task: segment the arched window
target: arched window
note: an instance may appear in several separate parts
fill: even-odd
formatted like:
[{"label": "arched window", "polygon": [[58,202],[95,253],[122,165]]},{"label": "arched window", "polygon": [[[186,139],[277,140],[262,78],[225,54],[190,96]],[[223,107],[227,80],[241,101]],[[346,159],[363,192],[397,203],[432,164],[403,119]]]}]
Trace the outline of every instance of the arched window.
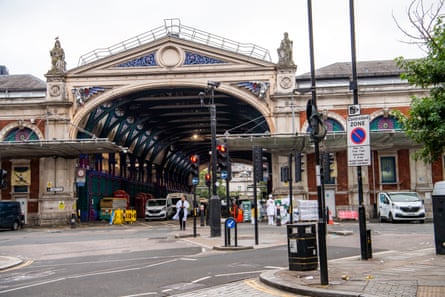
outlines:
[{"label": "arched window", "polygon": [[324,123],[327,128],[327,132],[344,132],[344,127],[336,120],[332,118],[329,118],[325,120]]},{"label": "arched window", "polygon": [[372,131],[393,130],[399,130],[403,129],[401,124],[395,117],[391,116],[386,117],[382,116],[380,116],[371,121],[370,126],[370,130]]},{"label": "arched window", "polygon": [[[343,132],[345,131],[343,126],[336,120],[332,118],[326,118],[328,119],[324,120],[324,123],[327,129],[327,132]],[[308,126],[307,131],[308,133],[311,132],[311,128],[312,127]]]},{"label": "arched window", "polygon": [[5,141],[21,141],[38,140],[38,136],[37,135],[32,129],[25,127],[21,128],[16,128],[10,131],[9,132],[6,136],[4,140]]}]

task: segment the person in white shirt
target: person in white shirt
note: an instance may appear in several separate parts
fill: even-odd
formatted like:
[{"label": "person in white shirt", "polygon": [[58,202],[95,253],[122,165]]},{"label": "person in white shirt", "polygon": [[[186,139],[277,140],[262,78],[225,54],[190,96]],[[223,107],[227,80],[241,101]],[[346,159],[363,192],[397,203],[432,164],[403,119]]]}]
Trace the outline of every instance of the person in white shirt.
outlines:
[{"label": "person in white shirt", "polygon": [[185,195],[182,195],[180,200],[176,203],[176,213],[174,217],[172,218],[179,220],[180,228],[181,231],[185,231],[186,229],[186,223],[188,212],[189,204],[187,200],[186,199]]},{"label": "person in white shirt", "polygon": [[267,212],[268,220],[268,224],[270,225],[274,225],[275,208],[275,202],[271,194],[270,196],[269,194],[269,198],[266,203]]}]

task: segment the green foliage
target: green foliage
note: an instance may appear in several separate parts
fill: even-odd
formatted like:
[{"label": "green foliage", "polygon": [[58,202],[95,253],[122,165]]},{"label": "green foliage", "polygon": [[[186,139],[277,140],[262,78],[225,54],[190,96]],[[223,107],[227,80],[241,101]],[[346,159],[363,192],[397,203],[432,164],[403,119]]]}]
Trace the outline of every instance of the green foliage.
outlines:
[{"label": "green foliage", "polygon": [[407,119],[399,111],[394,114],[403,125],[407,135],[417,143],[425,145],[416,153],[415,158],[430,163],[438,159],[442,155],[445,144],[445,36],[445,26],[442,19],[438,18],[437,22],[432,32],[425,40],[425,44],[428,50],[427,57],[416,60],[406,60],[402,57],[396,58],[396,64],[406,72],[401,75],[401,79],[406,79],[409,83],[429,90],[429,96],[421,97],[413,96],[411,106]]}]

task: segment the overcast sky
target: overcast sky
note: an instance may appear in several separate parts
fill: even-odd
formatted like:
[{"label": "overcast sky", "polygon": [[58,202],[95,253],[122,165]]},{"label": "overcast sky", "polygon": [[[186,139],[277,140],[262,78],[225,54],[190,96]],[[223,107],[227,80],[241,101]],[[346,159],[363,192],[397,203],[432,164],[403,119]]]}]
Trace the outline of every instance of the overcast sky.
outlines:
[{"label": "overcast sky", "polygon": [[[274,62],[278,62],[277,51],[284,32],[288,32],[293,44],[294,61],[298,66],[297,75],[310,71],[309,52],[307,0],[226,0],[222,1],[200,0],[167,0],[163,1],[137,0],[0,0],[0,65],[5,65],[11,74],[32,74],[42,79],[51,66],[49,52],[53,46],[57,35],[65,52],[68,70],[76,67],[80,56],[98,48],[105,48],[163,25],[164,19],[179,18],[182,24],[243,43],[252,43],[268,49]],[[407,9],[411,0],[355,0],[355,16],[357,61],[393,59],[400,56],[411,59],[425,55],[417,46],[401,42],[409,40],[396,26],[393,16],[397,19],[401,26],[412,32],[407,16]],[[312,0],[315,58],[315,67],[319,68],[337,62],[347,62],[351,60],[351,53],[349,11],[349,0]],[[437,0],[423,0],[428,4],[437,3]]]}]

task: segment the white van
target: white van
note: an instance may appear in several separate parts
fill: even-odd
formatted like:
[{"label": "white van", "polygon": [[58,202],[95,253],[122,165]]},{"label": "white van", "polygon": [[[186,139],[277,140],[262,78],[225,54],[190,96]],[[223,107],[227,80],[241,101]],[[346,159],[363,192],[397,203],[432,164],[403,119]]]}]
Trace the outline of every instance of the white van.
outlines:
[{"label": "white van", "polygon": [[423,201],[416,192],[381,192],[378,194],[377,205],[378,216],[382,222],[383,220],[392,222],[399,221],[418,221],[423,224],[425,220],[425,209]]},{"label": "white van", "polygon": [[172,209],[171,200],[170,200],[166,198],[157,198],[155,199],[148,199],[146,202],[145,215],[145,219],[146,221],[154,219],[163,219],[165,220],[171,218],[172,214]]}]

